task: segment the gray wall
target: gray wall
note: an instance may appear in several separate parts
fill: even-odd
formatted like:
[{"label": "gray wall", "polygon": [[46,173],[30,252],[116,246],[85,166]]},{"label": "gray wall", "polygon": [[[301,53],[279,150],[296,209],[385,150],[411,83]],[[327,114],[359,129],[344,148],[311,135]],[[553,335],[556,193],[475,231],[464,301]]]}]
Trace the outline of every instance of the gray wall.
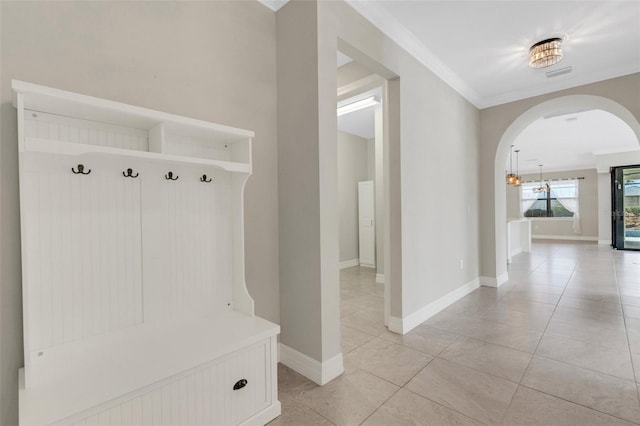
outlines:
[{"label": "gray wall", "polygon": [[[543,235],[543,236],[588,238],[598,240],[598,175],[595,169],[555,172],[543,172],[543,179],[582,177],[586,178],[579,181],[579,203],[581,222],[581,234],[575,234],[573,230],[573,221],[569,219],[532,219],[532,236]],[[515,218],[520,216],[519,189],[509,185],[507,189],[507,218]],[[524,180],[538,180],[540,175],[533,174],[522,176]]]},{"label": "gray wall", "polygon": [[373,73],[368,69],[362,65],[355,61],[351,61],[337,69],[337,87],[339,88],[346,85],[366,77]]},{"label": "gray wall", "polygon": [[[497,241],[506,242],[506,226],[495,227],[497,223],[506,223],[505,207],[506,197],[504,193],[496,193],[496,177],[495,164],[505,164],[500,158],[496,158],[501,139],[519,117],[546,101],[557,99],[567,96],[578,95],[596,96],[611,100],[625,108],[630,119],[640,120],[640,73],[634,74],[534,97],[480,110],[480,143],[479,174],[480,192],[481,268],[481,276],[496,277],[506,272],[506,243],[498,246]],[[508,147],[504,147],[505,160]],[[637,126],[633,131],[640,132]],[[496,203],[500,206],[497,210]]]},{"label": "gray wall", "polygon": [[[399,76],[389,88],[398,92],[389,96],[391,119],[389,125],[391,150],[398,150],[399,158],[393,153],[387,157],[392,169],[385,177],[392,180],[390,198],[392,238],[390,252],[394,254],[401,253],[401,282],[394,280],[391,270],[391,316],[405,318],[441,297],[478,277],[478,189],[476,185],[478,173],[478,113],[477,109],[420,63],[342,2],[320,2],[319,57],[321,128],[330,131],[335,125],[335,112],[330,119],[328,115],[335,103],[330,91],[321,88],[335,86],[336,78],[331,69],[335,62],[329,56],[339,43],[342,51],[378,74],[389,79]],[[448,182],[444,185],[440,184],[443,176],[447,176]],[[459,269],[460,259],[464,260],[464,270]],[[326,121],[322,121],[322,111],[327,111]],[[452,188],[467,188],[467,191],[452,191]],[[453,168],[461,173],[449,173]],[[330,138],[321,142],[330,144]],[[437,203],[446,200],[443,206]],[[402,235],[398,238],[398,228]]]},{"label": "gray wall", "polygon": [[367,142],[367,180],[375,180],[375,139],[368,139]]},{"label": "gray wall", "polygon": [[[331,346],[332,356],[340,352],[334,339],[325,337],[322,292],[327,277],[323,275],[321,230],[322,224],[319,176],[320,170],[320,155],[318,113],[318,79],[317,6],[314,2],[291,2],[277,12],[278,118],[278,175],[279,219],[281,224],[279,236],[280,264],[281,331],[280,342],[319,361],[324,360],[323,354],[327,345]],[[336,191],[333,205],[335,216],[335,252],[331,253],[335,264],[335,275],[338,276],[337,173],[337,144],[335,143],[334,167]],[[339,327],[337,323],[331,331],[339,336]],[[335,115],[335,83],[331,90],[334,94],[333,115]],[[335,142],[337,129],[333,127],[333,138]],[[334,74],[336,65],[336,55],[334,51]],[[334,297],[339,301],[339,292]]]},{"label": "gray wall", "polygon": [[10,80],[13,78],[256,131],[253,149],[253,175],[248,182],[245,193],[246,245],[246,277],[248,288],[256,303],[256,314],[279,323],[278,216],[277,173],[276,36],[275,13],[257,2],[1,2],[0,86],[1,90],[0,141],[0,416],[0,425],[17,424],[17,370],[22,364],[22,328],[16,118],[15,110],[11,105]]},{"label": "gray wall", "polygon": [[[385,275],[391,285],[390,304],[392,317],[403,318],[477,278],[479,269],[478,250],[478,111],[460,95],[343,2],[314,2],[292,1],[277,12],[278,56],[278,108],[280,224],[282,342],[322,363],[340,354],[339,328],[338,217],[335,207],[338,197],[337,173],[336,54],[338,48],[372,71],[390,80],[385,102],[389,108],[386,130],[389,142],[384,154],[390,168],[384,172],[388,197],[390,244],[385,246]],[[449,177],[446,185],[438,185],[443,176]],[[433,200],[446,200],[446,206],[437,205]],[[462,271],[459,267],[461,257],[466,265]],[[451,188],[465,188],[469,191],[452,191]]]},{"label": "gray wall", "polygon": [[338,164],[339,208],[340,212],[339,225],[339,258],[340,262],[359,259],[359,237],[358,214],[358,182],[368,180],[368,163],[367,140],[363,138],[344,132],[338,132]]}]

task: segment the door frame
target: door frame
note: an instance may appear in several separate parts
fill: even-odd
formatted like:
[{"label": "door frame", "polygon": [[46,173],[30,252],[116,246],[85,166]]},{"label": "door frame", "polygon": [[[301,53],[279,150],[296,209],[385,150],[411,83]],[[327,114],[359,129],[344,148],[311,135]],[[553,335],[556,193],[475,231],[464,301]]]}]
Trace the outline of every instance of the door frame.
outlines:
[{"label": "door frame", "polygon": [[638,165],[614,166],[610,168],[611,180],[611,219],[612,241],[611,245],[614,249],[621,250],[640,251],[640,248],[630,248],[625,246],[625,235],[624,220],[625,216],[624,207],[624,191],[623,187],[624,183],[624,170],[629,169],[636,169],[640,170],[640,164]]}]

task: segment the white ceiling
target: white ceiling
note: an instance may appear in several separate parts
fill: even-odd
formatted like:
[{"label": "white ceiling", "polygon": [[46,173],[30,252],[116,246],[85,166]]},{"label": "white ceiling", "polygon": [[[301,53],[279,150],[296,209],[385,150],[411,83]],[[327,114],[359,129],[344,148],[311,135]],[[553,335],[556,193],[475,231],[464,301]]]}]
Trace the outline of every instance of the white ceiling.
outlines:
[{"label": "white ceiling", "polygon": [[[374,106],[342,115],[337,117],[338,123],[338,130],[344,132],[352,134],[367,139],[372,139],[375,135],[375,109],[380,106]],[[337,106],[342,106],[373,95],[380,98],[382,94],[381,88],[376,88],[366,92],[339,102]]]},{"label": "white ceiling", "polygon": [[[640,0],[561,1],[531,1],[527,0],[481,1],[407,0],[344,0],[352,7],[446,82],[477,107],[484,108],[538,95],[633,73],[640,72]],[[516,144],[521,150],[521,172],[538,172],[538,164],[544,164],[544,170],[565,170],[595,167],[594,151],[618,152],[638,148],[638,143],[628,127],[618,119],[602,111],[589,111],[574,115],[578,120],[565,121],[569,116],[538,120],[522,133]],[[528,49],[533,43],[551,36],[563,36],[564,59],[554,66],[536,70],[528,66]],[[340,130],[372,138],[373,111],[347,114],[339,123]],[[546,78],[546,72],[569,66],[573,67],[573,72],[551,78]],[[288,0],[259,0],[276,11]]]},{"label": "white ceiling", "polygon": [[348,63],[353,61],[353,59],[339,51],[337,53],[337,66],[338,68]]},{"label": "white ceiling", "polygon": [[[640,71],[640,0],[545,1],[539,0],[460,1],[432,0],[345,0],[349,5],[429,68],[476,106],[482,108],[628,74]],[[529,67],[527,53],[531,44],[551,36],[565,37],[563,60],[551,67],[536,70]],[[571,73],[551,78],[546,78],[546,72],[568,66],[574,67]],[[257,0],[276,12],[288,0]]]},{"label": "white ceiling", "polygon": [[[640,71],[640,1],[472,1],[346,0],[350,5],[478,107],[482,108]],[[530,45],[542,39],[558,35],[566,36],[563,60],[554,66],[536,70],[529,67],[527,53]],[[573,73],[547,79],[546,71],[567,67],[573,66]]]},{"label": "white ceiling", "polygon": [[[519,149],[519,174],[539,173],[539,164],[543,164],[543,171],[591,169],[596,168],[595,155],[616,152],[622,152],[640,149],[637,138],[629,126],[616,116],[601,110],[592,110],[577,113],[538,119],[529,126],[519,135],[514,144],[514,150]],[[516,156],[514,152],[513,161],[514,173],[516,166]],[[509,158],[504,168],[509,170]]]}]

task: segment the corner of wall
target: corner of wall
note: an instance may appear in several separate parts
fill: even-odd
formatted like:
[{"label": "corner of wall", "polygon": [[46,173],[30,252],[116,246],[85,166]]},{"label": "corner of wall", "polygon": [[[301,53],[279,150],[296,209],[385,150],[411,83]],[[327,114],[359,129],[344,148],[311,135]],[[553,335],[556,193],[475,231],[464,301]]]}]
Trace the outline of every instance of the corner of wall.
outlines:
[{"label": "corner of wall", "polygon": [[508,281],[509,277],[508,276],[508,272],[504,272],[496,277],[489,277],[481,276],[480,279],[480,284],[481,286],[492,287],[499,287],[503,284]]},{"label": "corner of wall", "polygon": [[433,302],[423,307],[417,311],[405,317],[401,318],[390,316],[389,321],[389,330],[396,333],[404,335],[428,319],[462,298],[474,290],[480,287],[480,278],[475,279],[446,294]]},{"label": "corner of wall", "polygon": [[279,343],[279,362],[320,385],[324,385],[340,375],[344,372],[343,361],[343,357],[341,352],[329,359],[323,362],[318,361],[282,343]]}]

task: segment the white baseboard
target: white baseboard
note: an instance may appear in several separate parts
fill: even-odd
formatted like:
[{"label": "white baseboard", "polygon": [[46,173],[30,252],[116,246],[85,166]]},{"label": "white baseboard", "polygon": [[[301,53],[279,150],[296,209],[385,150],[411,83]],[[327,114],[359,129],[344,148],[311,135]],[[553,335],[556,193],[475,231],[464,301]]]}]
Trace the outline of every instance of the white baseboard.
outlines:
[{"label": "white baseboard", "polygon": [[477,278],[450,292],[415,312],[403,318],[389,316],[389,330],[396,333],[405,334],[431,317],[457,301],[479,287],[481,282]]},{"label": "white baseboard", "polygon": [[384,284],[384,274],[376,274],[376,283],[383,284]]},{"label": "white baseboard", "polygon": [[613,243],[612,242],[611,240],[598,240],[598,244],[601,245],[605,245],[609,246]]},{"label": "white baseboard", "polygon": [[279,343],[279,354],[280,362],[318,384],[323,385],[327,383],[342,374],[344,370],[342,353],[339,353],[327,361],[321,362],[314,359],[282,343]]},{"label": "white baseboard", "polygon": [[348,268],[356,266],[359,266],[359,259],[353,259],[349,260],[343,261],[339,263],[339,268],[342,269]]},{"label": "white baseboard", "polygon": [[547,235],[533,234],[532,239],[558,240],[575,241],[598,241],[598,237],[584,236],[567,236],[551,235]]},{"label": "white baseboard", "polygon": [[375,268],[375,265],[374,264],[361,263],[359,264],[361,267],[374,268]]},{"label": "white baseboard", "polygon": [[479,278],[480,282],[480,285],[488,287],[498,287],[508,281],[509,277],[508,276],[508,272],[503,272],[505,273],[501,274],[497,277],[486,277],[482,276]]}]

